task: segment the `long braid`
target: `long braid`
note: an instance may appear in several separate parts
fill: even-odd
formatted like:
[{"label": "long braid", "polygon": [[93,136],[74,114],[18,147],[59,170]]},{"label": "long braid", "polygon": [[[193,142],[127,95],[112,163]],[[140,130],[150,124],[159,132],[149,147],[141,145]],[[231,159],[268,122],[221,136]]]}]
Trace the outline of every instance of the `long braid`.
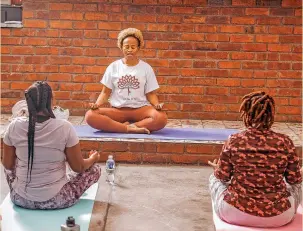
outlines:
[{"label": "long braid", "polygon": [[34,154],[34,145],[35,131],[35,127],[37,120],[37,116],[39,112],[43,112],[44,115],[52,118],[56,118],[55,117],[51,108],[52,91],[49,85],[45,82],[39,81],[35,83],[25,91],[25,97],[27,102],[29,114],[28,137],[28,161],[27,180],[27,184],[29,184],[31,180],[31,175],[33,166]]},{"label": "long braid", "polygon": [[264,92],[253,92],[251,93],[246,95],[242,98],[242,102],[240,107],[241,117],[242,117],[246,127],[254,127],[258,129],[269,129],[272,125],[274,123],[275,103],[273,98]]}]

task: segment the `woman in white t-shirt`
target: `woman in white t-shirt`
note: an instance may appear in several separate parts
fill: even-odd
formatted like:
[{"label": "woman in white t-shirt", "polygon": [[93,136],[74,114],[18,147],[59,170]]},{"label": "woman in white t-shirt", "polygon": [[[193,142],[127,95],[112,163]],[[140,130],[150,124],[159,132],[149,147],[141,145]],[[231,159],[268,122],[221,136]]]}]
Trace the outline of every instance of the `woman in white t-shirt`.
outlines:
[{"label": "woman in white t-shirt", "polygon": [[[137,55],[144,42],[142,34],[138,29],[133,28],[129,28],[120,32],[118,38],[118,46],[123,52],[124,58],[115,61],[108,66],[101,81],[103,85],[103,89],[95,103],[90,104],[91,109],[86,114],[86,121],[91,127],[108,132],[127,133],[148,133],[164,128],[167,122],[167,117],[165,112],[161,111],[163,103],[161,105],[155,92],[159,87],[155,74],[151,66],[137,57]],[[101,107],[109,101],[112,106],[109,108]]]},{"label": "woman in white t-shirt", "polygon": [[[52,100],[52,91],[49,85],[45,82],[39,82],[35,83],[25,91],[25,95],[29,113],[29,117],[19,117],[14,119],[9,125],[4,137],[2,163],[4,167],[7,180],[10,190],[10,196],[13,203],[18,206],[30,209],[57,209],[69,207],[75,204],[83,193],[100,178],[101,172],[100,166],[94,164],[99,160],[99,153],[91,150],[89,158],[83,159],[78,138],[74,129],[70,122],[62,119],[56,119],[51,108]],[[66,174],[66,161],[74,172]]]}]

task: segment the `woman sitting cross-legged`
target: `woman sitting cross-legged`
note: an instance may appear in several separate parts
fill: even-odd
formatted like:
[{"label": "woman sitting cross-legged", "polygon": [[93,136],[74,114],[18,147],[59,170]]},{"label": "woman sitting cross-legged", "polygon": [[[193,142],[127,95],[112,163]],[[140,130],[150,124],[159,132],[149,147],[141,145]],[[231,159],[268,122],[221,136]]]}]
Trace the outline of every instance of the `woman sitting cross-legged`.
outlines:
[{"label": "woman sitting cross-legged", "polygon": [[[10,196],[13,203],[18,206],[30,209],[59,209],[69,207],[75,204],[86,190],[100,178],[101,170],[98,165],[94,165],[99,159],[99,153],[91,150],[89,159],[83,159],[78,138],[74,129],[68,121],[55,118],[52,109],[52,91],[49,85],[45,82],[36,82],[24,92],[28,108],[29,118],[25,117],[19,117],[14,119],[9,125],[3,140],[4,143],[2,161],[10,191]],[[74,173],[66,174],[66,162],[67,161]]]},{"label": "woman sitting cross-legged", "polygon": [[230,136],[223,148],[218,161],[209,162],[209,164],[215,168],[215,172],[210,177],[210,191],[214,210],[221,219],[231,224],[256,227],[279,227],[291,222],[301,201],[301,195],[302,169],[300,172],[299,158],[295,151],[294,145],[291,139],[286,135],[275,132],[270,129],[274,121],[275,105],[273,98],[263,92],[254,92],[243,97],[243,101],[240,110],[244,122],[247,129],[244,131]]},{"label": "woman sitting cross-legged", "polygon": [[[143,37],[140,31],[134,28],[129,28],[120,32],[118,39],[118,47],[122,50],[124,57],[112,63],[108,66],[102,79],[103,89],[95,103],[90,104],[91,109],[87,112],[85,117],[87,124],[94,128],[108,132],[125,133],[148,133],[162,129],[167,124],[167,115],[161,110],[163,104],[160,105],[156,92],[159,87],[155,74],[151,66],[137,57],[137,55],[144,42]],[[107,108],[103,107],[110,100],[111,107]]]}]

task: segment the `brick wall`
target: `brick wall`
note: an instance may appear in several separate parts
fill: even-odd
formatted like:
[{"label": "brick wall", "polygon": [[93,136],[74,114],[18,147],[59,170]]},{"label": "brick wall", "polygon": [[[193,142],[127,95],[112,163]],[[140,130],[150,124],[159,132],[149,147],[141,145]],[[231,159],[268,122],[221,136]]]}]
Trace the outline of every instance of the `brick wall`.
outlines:
[{"label": "brick wall", "polygon": [[169,118],[200,119],[216,119],[235,120],[239,119],[238,109],[242,95],[255,90],[265,90],[275,97],[277,106],[277,121],[301,121],[302,89],[301,73],[302,61],[302,17],[301,0],[98,0],[23,0],[23,28],[1,28],[2,49],[1,104],[2,113],[10,112],[14,103],[22,98],[24,90],[35,80],[47,80],[51,85],[59,105],[70,109],[73,115],[84,115],[87,103],[96,99],[102,87],[99,82],[107,65],[122,56],[116,45],[116,38],[120,30],[129,27],[135,27],[143,31],[146,44],[141,53],[142,59],[148,62],[154,69],[161,87],[160,94],[161,101],[165,102]]}]

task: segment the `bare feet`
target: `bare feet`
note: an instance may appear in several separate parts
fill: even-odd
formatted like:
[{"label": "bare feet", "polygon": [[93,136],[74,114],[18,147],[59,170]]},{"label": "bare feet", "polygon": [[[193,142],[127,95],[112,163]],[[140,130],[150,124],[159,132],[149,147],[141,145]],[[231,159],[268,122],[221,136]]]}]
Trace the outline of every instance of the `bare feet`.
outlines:
[{"label": "bare feet", "polygon": [[122,124],[126,125],[130,125],[131,124],[127,121]]},{"label": "bare feet", "polygon": [[150,134],[150,131],[147,129],[143,127],[141,128],[138,127],[134,124],[129,124],[131,125],[127,125],[127,132],[129,133],[144,134]]}]

